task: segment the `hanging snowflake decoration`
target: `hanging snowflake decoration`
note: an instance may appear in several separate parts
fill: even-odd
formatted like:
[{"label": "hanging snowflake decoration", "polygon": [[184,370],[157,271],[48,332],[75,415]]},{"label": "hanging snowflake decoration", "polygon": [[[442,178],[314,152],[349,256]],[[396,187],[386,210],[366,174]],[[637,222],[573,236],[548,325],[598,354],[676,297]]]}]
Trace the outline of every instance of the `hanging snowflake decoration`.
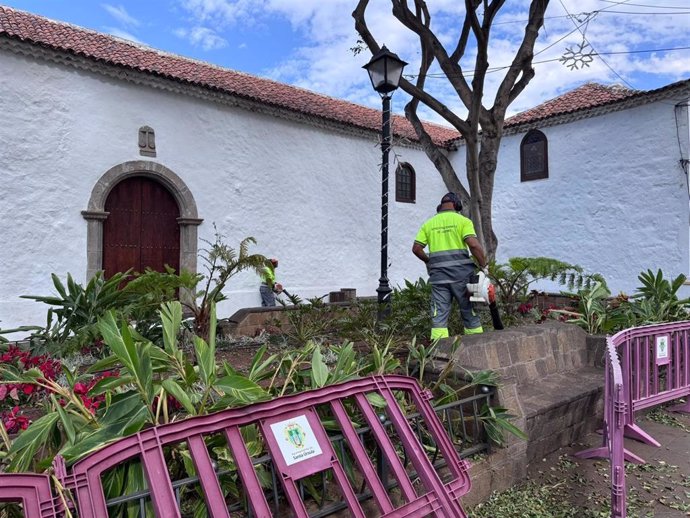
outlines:
[{"label": "hanging snowflake decoration", "polygon": [[566,52],[558,59],[562,64],[572,70],[576,70],[590,66],[593,61],[596,54],[590,47],[590,46],[584,39],[577,47],[574,51],[571,47],[566,47]]}]

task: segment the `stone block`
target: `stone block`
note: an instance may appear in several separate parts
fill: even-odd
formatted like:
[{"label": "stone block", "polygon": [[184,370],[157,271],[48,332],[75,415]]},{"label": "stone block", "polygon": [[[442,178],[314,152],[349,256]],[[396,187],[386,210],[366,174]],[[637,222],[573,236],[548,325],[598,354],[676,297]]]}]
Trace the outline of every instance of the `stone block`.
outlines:
[{"label": "stone block", "polygon": [[606,335],[586,335],[587,363],[592,366],[599,367],[605,367],[606,342]]},{"label": "stone block", "polygon": [[537,372],[538,376],[543,378],[549,374],[548,364],[546,360],[542,358],[537,360],[534,364]]},{"label": "stone block", "polygon": [[[604,374],[602,368],[592,368],[584,331],[574,325],[547,322],[538,326],[526,326],[509,331],[463,338],[463,345],[454,357],[459,365],[471,365],[478,368],[491,368],[499,373],[501,380],[498,392],[498,404],[505,407],[516,417],[512,422],[528,434],[527,442],[506,434],[507,449],[502,449],[490,455],[491,469],[481,470],[478,479],[475,470],[470,473],[478,494],[472,491],[467,502],[478,502],[485,498],[491,490],[507,487],[522,479],[527,464],[577,440],[583,435],[600,426],[602,415]],[[508,458],[506,452],[512,452],[515,458]]]}]

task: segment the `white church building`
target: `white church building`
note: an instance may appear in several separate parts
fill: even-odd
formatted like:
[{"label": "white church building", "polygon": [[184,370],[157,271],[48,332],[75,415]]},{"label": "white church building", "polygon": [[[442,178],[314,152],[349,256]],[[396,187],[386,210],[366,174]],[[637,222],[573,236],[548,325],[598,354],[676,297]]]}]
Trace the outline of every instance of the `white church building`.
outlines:
[{"label": "white church building", "polygon": [[[214,238],[214,225],[232,247],[249,235],[258,241],[251,251],[280,258],[278,280],[301,297],[321,296],[339,288],[356,288],[359,295],[375,295],[379,274],[380,206],[380,111],[145,47],[113,37],[0,6],[0,220],[2,240],[0,267],[0,329],[42,322],[45,308],[19,296],[52,294],[51,273],[85,282],[96,272],[169,266],[197,271],[199,251]],[[499,260],[518,255],[555,257],[603,274],[613,290],[633,291],[639,271],[660,268],[669,276],[689,272],[688,147],[688,104],[690,80],[645,93],[589,84],[507,121],[496,174],[494,210]],[[446,188],[404,117],[394,117],[389,220],[389,276],[392,286],[426,275],[425,268],[409,251],[419,225],[432,214]],[[232,279],[219,312],[222,318],[240,308],[260,305],[257,276],[247,273]],[[438,125],[428,125],[433,140],[444,146],[461,176],[464,169],[463,145],[455,131]]]}]

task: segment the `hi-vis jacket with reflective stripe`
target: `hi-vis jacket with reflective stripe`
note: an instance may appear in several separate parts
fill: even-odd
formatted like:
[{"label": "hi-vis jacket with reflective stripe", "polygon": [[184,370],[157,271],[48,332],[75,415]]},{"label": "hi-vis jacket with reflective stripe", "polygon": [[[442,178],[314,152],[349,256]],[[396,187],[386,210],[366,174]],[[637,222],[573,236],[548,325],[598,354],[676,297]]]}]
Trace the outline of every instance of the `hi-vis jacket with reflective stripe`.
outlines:
[{"label": "hi-vis jacket with reflective stripe", "polygon": [[475,269],[474,262],[470,257],[465,241],[466,237],[477,237],[471,220],[452,210],[447,210],[439,213],[425,222],[416,236],[415,241],[424,247],[428,245],[429,249],[429,261],[427,265],[430,277],[429,282],[433,284],[446,284],[465,280]]},{"label": "hi-vis jacket with reflective stripe", "polygon": [[273,267],[265,266],[261,275],[261,279],[263,283],[265,283],[268,287],[272,289],[275,283],[275,271]]}]

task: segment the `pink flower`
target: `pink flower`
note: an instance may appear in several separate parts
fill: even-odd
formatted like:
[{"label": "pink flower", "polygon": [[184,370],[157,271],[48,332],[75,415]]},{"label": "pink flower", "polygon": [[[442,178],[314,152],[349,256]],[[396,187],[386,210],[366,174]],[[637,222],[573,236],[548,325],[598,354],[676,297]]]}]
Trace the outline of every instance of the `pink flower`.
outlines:
[{"label": "pink flower", "polygon": [[16,406],[10,411],[2,412],[1,418],[4,426],[8,433],[15,433],[21,430],[26,430],[30,423],[29,419],[21,414],[20,407]]},{"label": "pink flower", "polygon": [[83,383],[79,382],[74,385],[74,386],[73,390],[75,394],[80,395],[85,395],[88,393],[89,387]]}]

